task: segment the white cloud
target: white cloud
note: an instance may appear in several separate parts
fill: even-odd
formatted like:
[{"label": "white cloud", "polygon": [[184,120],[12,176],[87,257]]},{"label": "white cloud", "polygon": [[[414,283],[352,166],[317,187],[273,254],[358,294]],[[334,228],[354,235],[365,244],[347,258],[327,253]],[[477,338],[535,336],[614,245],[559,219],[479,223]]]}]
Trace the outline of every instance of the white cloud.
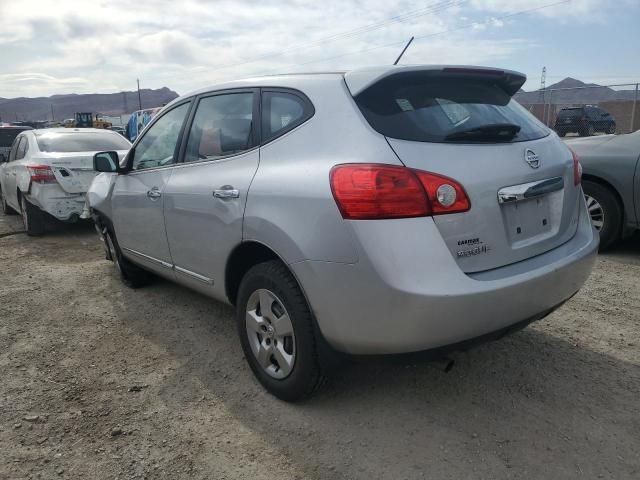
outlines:
[{"label": "white cloud", "polygon": [[[146,87],[168,86],[181,93],[220,80],[277,71],[347,68],[378,63],[390,63],[411,35],[417,39],[406,54],[406,62],[491,63],[501,61],[525,48],[519,38],[484,38],[488,33],[501,30],[509,20],[500,19],[503,15],[548,4],[554,0],[453,0],[428,2],[375,0],[326,0],[322,2],[303,0],[208,1],[204,0],[116,0],[102,1],[0,0],[0,48],[3,52],[3,71],[14,77],[0,76],[0,96],[28,96],[75,92],[103,92],[133,89],[138,76]],[[572,14],[592,15],[598,7],[598,0],[573,0],[570,7]],[[540,15],[560,17],[570,9],[566,5],[538,11]]]}]

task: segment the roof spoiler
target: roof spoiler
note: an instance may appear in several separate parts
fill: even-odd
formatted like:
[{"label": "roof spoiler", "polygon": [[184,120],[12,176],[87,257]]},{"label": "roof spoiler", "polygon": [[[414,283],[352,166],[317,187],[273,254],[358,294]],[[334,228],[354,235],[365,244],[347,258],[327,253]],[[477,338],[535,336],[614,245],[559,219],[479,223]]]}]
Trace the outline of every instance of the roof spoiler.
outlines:
[{"label": "roof spoiler", "polygon": [[373,85],[385,79],[394,78],[422,76],[429,77],[434,76],[450,78],[466,78],[492,81],[502,88],[508,95],[512,96],[519,91],[526,81],[526,75],[513,71],[485,67],[465,66],[408,66],[392,67],[387,66],[382,67],[350,71],[345,76],[345,81],[354,97]]}]

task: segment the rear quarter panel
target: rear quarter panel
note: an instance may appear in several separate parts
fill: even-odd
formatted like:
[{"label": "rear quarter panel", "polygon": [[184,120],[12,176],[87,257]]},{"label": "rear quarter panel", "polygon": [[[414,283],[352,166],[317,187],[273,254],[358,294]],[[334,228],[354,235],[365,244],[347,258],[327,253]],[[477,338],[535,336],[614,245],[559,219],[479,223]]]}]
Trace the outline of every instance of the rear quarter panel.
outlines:
[{"label": "rear quarter panel", "polygon": [[315,115],[302,125],[262,147],[260,151],[260,164],[250,189],[245,213],[243,239],[258,241],[269,246],[288,263],[309,260],[349,263],[355,263],[358,259],[350,226],[343,220],[332,195],[329,178],[331,168],[336,164],[365,162],[401,164],[384,138],[372,130],[360,115],[341,77],[330,79],[310,79],[300,84],[278,86],[296,88],[306,94],[314,105]]},{"label": "rear quarter panel", "polygon": [[637,228],[640,216],[639,208],[640,202],[639,184],[640,180],[639,160],[640,156],[640,133],[612,136],[599,140],[597,136],[590,139],[570,141],[565,142],[578,153],[583,169],[583,179],[589,179],[602,180],[613,187],[622,201],[627,224]]}]

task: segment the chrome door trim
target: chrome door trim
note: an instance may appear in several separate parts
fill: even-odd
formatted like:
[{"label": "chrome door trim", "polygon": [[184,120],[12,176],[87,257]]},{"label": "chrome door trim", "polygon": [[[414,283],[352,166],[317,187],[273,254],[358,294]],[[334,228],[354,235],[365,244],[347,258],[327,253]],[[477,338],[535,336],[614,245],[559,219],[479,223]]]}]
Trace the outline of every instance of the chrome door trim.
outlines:
[{"label": "chrome door trim", "polygon": [[145,259],[155,263],[165,268],[169,269],[173,269],[173,264],[163,261],[142,253],[126,247],[121,247],[122,249],[123,250]]},{"label": "chrome door trim", "polygon": [[202,282],[206,283],[213,286],[214,280],[212,279],[194,272],[175,265],[173,267],[176,272],[184,274]]},{"label": "chrome door trim", "polygon": [[501,204],[515,202],[539,196],[561,190],[564,188],[564,178],[560,176],[547,179],[503,188],[498,191],[498,202]]}]

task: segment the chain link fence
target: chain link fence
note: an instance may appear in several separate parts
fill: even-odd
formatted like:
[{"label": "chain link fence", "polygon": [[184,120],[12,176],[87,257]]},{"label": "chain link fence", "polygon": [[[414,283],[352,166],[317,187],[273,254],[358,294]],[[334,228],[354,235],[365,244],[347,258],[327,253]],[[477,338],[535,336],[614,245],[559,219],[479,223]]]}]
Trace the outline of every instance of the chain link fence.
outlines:
[{"label": "chain link fence", "polygon": [[628,83],[609,85],[591,85],[572,87],[543,89],[531,92],[520,92],[514,97],[517,101],[544,123],[562,135],[592,135],[604,133],[629,133],[640,129],[640,120],[639,83]]}]

